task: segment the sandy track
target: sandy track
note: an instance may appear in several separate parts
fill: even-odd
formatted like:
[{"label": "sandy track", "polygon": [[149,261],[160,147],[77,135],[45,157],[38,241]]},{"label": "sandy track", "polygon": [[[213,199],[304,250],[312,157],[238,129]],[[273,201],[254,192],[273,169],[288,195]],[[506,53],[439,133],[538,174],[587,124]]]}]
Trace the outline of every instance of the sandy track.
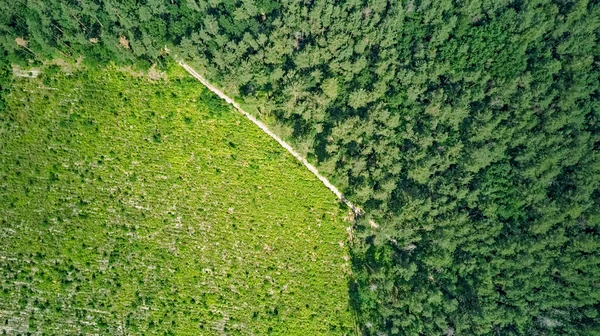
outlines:
[{"label": "sandy track", "polygon": [[201,75],[183,61],[177,62],[191,75],[199,81],[210,90],[228,103],[232,105],[235,109],[246,117],[277,142],[299,161],[309,170],[329,189],[357,215],[361,215],[363,211],[347,199],[344,196],[328,179],[321,175],[316,168],[297,152],[293,148],[274,133],[263,123],[247,112],[242,109],[233,99],[229,97],[220,90],[211,84]]}]

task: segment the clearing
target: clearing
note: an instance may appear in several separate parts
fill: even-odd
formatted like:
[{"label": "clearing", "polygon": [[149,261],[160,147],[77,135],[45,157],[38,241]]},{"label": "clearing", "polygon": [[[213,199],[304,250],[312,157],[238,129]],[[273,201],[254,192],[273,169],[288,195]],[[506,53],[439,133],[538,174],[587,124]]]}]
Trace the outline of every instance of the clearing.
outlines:
[{"label": "clearing", "polygon": [[344,211],[336,197],[277,143],[179,68],[170,69],[166,79],[155,82],[135,77],[114,67],[65,74],[51,67],[35,78],[14,78],[11,90],[6,94],[7,110],[0,115],[0,325],[0,330],[10,333],[84,334],[265,335],[342,335],[354,333],[354,322],[348,300],[348,257]]}]

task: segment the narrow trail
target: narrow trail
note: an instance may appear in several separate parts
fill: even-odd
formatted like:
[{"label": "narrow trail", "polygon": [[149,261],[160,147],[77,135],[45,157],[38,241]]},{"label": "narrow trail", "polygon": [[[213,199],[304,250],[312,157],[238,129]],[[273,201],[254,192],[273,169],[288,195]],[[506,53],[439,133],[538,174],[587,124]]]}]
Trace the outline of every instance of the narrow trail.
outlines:
[{"label": "narrow trail", "polygon": [[210,90],[228,103],[232,105],[235,109],[246,117],[277,142],[299,161],[309,170],[329,189],[344,203],[352,210],[355,215],[362,215],[364,211],[344,197],[344,195],[326,178],[319,173],[316,167],[311,164],[302,156],[297,152],[287,143],[270,130],[267,126],[252,115],[241,108],[233,99],[229,97],[220,90],[211,84],[203,76],[199,74],[191,67],[181,60],[177,62],[191,75],[199,81]]}]

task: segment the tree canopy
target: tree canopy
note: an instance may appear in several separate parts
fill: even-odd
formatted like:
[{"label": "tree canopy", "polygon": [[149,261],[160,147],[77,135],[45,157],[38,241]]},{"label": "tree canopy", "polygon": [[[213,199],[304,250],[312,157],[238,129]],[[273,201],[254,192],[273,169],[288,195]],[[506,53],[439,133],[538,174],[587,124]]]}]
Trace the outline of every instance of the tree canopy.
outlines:
[{"label": "tree canopy", "polygon": [[416,335],[559,335],[600,334],[599,314],[600,308],[600,99],[600,4],[597,0],[471,1],[386,0],[310,1],[235,0],[139,1],[93,0],[95,1],[4,2],[0,12],[1,50],[8,62],[20,63],[65,55],[82,55],[91,63],[117,62],[144,65],[167,60],[165,48],[202,68],[207,76],[248,106],[261,107],[255,111],[295,144],[354,201],[364,206],[367,215],[357,222],[352,249],[355,281],[352,295],[365,335]]}]

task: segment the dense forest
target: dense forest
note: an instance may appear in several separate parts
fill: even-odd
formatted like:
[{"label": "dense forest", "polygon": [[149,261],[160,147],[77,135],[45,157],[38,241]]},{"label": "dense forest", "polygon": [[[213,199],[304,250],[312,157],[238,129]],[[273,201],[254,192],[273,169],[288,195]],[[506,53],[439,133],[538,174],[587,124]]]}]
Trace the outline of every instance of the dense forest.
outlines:
[{"label": "dense forest", "polygon": [[309,1],[234,0],[182,1],[54,0],[50,1],[4,1],[0,6],[0,45],[5,74],[10,64],[33,65],[49,58],[83,56],[87,64],[135,64],[142,67],[172,62],[172,56],[184,58],[258,115],[289,140],[367,212],[357,221],[352,251],[354,274],[351,296],[366,335],[600,335],[600,2],[596,0],[470,1],[387,0]]}]

